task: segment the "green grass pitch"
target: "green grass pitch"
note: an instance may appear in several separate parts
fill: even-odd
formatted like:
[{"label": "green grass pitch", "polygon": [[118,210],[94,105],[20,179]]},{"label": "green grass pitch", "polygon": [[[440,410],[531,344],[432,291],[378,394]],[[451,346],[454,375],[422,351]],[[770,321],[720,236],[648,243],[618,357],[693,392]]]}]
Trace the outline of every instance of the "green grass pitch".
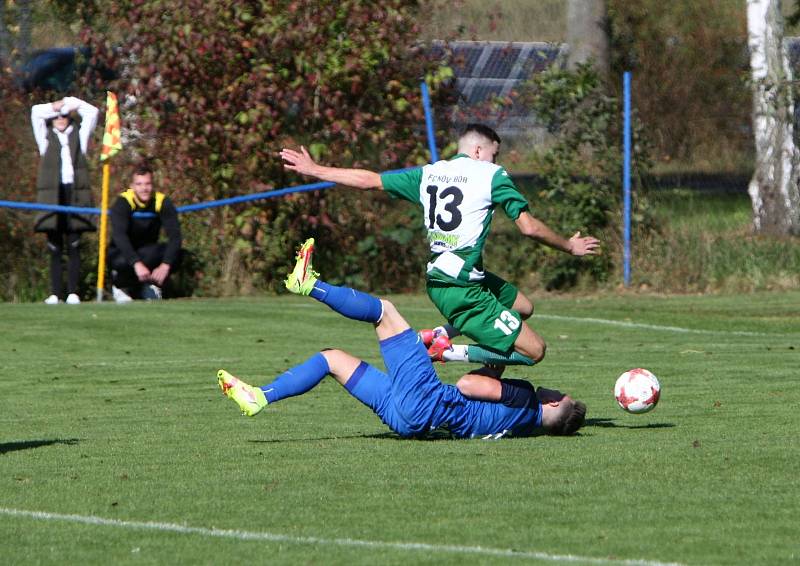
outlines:
[{"label": "green grass pitch", "polygon": [[[217,390],[215,372],[222,367],[258,385],[324,347],[339,347],[379,364],[372,327],[341,318],[313,300],[294,297],[66,306],[0,305],[0,361],[3,387],[0,403],[0,562],[7,564],[457,564],[554,563],[587,564],[783,564],[800,562],[800,417],[800,292],[730,296],[542,297],[531,323],[548,340],[548,355],[540,366],[506,372],[569,392],[589,405],[588,424],[575,438],[403,441],[390,434],[373,414],[329,379],[305,397],[278,402],[253,419],[244,418]],[[616,406],[611,392],[617,375],[633,367],[649,367],[662,381],[661,404],[649,415],[627,415]],[[440,322],[426,297],[402,296],[393,299],[415,328]],[[437,366],[445,381],[454,382],[466,366]]]}]

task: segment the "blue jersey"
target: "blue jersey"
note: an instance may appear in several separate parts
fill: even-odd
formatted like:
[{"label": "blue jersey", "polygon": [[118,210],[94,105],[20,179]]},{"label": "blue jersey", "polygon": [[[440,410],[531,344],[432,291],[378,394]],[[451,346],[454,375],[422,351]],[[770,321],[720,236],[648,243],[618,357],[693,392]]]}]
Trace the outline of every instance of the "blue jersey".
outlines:
[{"label": "blue jersey", "polygon": [[440,421],[432,423],[432,427],[447,430],[457,437],[464,438],[514,436],[527,436],[537,433],[541,426],[541,404],[536,399],[531,406],[516,408],[499,403],[471,400],[463,396],[455,386],[442,384],[443,392],[441,405],[435,412],[435,418]]},{"label": "blue jersey", "polygon": [[515,436],[529,436],[539,432],[541,425],[541,404],[535,399],[527,407],[511,407],[498,403],[470,400],[463,396],[455,386],[441,383],[417,334],[409,329],[380,343],[381,352],[388,371],[388,375],[365,363],[361,364],[348,381],[346,387],[350,393],[372,409],[392,430],[405,437],[421,437],[436,429],[444,429],[460,438]]}]

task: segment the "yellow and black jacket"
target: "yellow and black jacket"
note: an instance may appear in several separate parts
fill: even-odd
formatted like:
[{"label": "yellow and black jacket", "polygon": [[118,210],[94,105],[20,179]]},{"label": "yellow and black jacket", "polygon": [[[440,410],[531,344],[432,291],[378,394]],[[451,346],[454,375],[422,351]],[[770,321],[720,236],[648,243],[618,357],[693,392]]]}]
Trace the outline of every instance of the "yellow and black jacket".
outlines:
[{"label": "yellow and black jacket", "polygon": [[[171,265],[175,263],[181,248],[182,237],[176,209],[169,197],[160,192],[154,191],[148,203],[143,203],[137,199],[133,189],[129,189],[120,194],[110,211],[112,227],[112,248],[118,248],[130,266],[141,260],[137,251],[146,246],[157,244],[159,240],[159,234],[162,226],[167,237],[167,242],[163,262]],[[151,214],[134,216],[134,212],[147,213]]]}]

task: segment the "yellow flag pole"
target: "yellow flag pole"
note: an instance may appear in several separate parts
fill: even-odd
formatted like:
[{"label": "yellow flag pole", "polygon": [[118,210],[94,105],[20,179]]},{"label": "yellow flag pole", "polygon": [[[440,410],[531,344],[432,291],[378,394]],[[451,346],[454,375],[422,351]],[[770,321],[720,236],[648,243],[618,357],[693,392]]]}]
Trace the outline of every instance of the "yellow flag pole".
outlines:
[{"label": "yellow flag pole", "polygon": [[96,302],[103,302],[104,282],[106,267],[107,226],[108,210],[108,200],[110,177],[110,165],[107,160],[103,165],[103,173],[102,188],[99,247],[97,286],[97,291]]},{"label": "yellow flag pole", "polygon": [[101,209],[101,219],[98,250],[97,302],[102,302],[105,282],[107,234],[110,167],[109,159],[122,149],[121,140],[120,124],[117,100],[115,93],[107,91],[105,122],[106,122],[100,159],[103,163],[103,171]]}]

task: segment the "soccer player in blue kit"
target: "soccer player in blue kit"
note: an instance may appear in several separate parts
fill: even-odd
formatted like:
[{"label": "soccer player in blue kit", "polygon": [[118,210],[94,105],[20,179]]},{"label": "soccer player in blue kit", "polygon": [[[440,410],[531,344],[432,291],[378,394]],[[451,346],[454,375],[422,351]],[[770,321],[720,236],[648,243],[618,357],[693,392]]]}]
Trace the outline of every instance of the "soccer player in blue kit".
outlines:
[{"label": "soccer player in blue kit", "polygon": [[586,405],[556,390],[534,387],[525,380],[496,379],[487,368],[469,373],[462,378],[471,381],[488,401],[468,399],[454,386],[440,382],[421,339],[390,302],[350,288],[334,286],[319,280],[312,268],[313,239],[309,239],[301,246],[295,267],[286,282],[287,289],[297,294],[311,296],[345,317],[374,324],[387,374],[344,351],[333,349],[324,350],[280,375],[272,383],[255,388],[222,369],[218,373],[218,383],[224,394],[235,402],[246,416],[255,416],[269,404],[310,391],[329,374],[353,396],[369,407],[391,429],[404,438],[421,438],[436,430],[445,430],[457,438],[499,438],[505,436],[572,435],[584,424]]}]

